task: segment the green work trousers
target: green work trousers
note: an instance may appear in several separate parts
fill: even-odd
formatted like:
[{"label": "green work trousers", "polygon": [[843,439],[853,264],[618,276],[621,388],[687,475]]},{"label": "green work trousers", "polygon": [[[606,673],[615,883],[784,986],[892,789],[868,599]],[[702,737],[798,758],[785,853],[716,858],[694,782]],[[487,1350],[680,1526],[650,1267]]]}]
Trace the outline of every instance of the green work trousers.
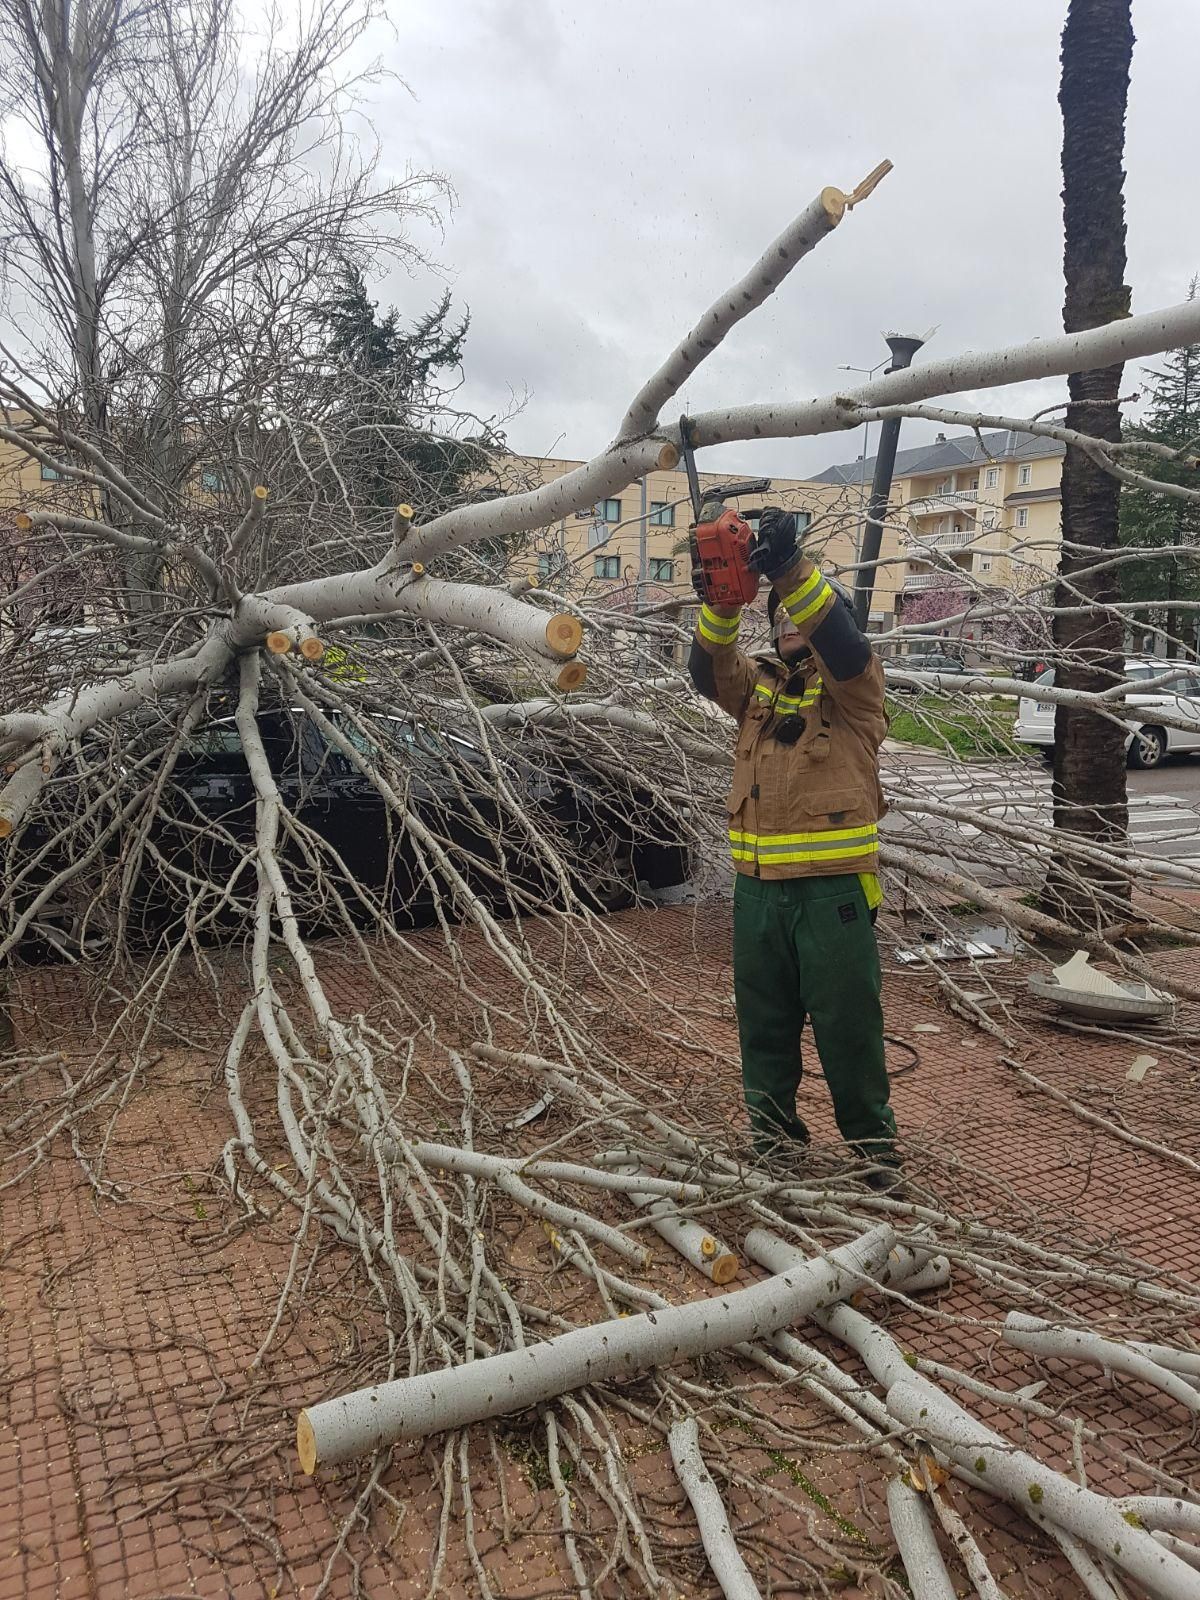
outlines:
[{"label": "green work trousers", "polygon": [[802,1076],[801,1033],[809,1018],[842,1137],[864,1156],[890,1158],[894,1152],[895,1122],[889,1103],[890,1086],[885,1066],[879,954],[873,924],[860,881],[856,874],[766,881],[737,874],[734,901],[734,971],[744,1093],[756,1147],[762,1152],[785,1140],[808,1142],[808,1130],[796,1114],[795,1097]]}]

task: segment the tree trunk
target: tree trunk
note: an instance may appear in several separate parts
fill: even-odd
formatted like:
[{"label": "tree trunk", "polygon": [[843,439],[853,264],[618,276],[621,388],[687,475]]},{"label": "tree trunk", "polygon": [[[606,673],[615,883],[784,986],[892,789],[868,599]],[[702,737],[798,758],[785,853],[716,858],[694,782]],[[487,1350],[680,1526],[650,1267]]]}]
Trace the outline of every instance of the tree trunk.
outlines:
[{"label": "tree trunk", "polygon": [[[1124,124],[1133,40],[1129,0],[1071,0],[1062,40],[1060,102],[1063,118],[1065,331],[1073,332],[1111,322],[1129,314],[1123,193]],[[1115,573],[1090,570],[1118,540],[1119,484],[1077,447],[1067,446],[1062,477],[1062,525],[1064,548],[1060,564],[1059,605],[1094,605],[1088,614],[1053,618],[1059,681],[1066,687],[1099,691],[1123,676],[1123,629],[1118,615],[1105,608],[1118,597]],[[1057,712],[1054,763],[1054,827],[1118,848],[1128,835],[1123,726],[1094,713],[1060,705]],[[1128,884],[1109,869],[1054,859],[1044,893],[1050,909],[1069,921],[1095,926],[1113,922],[1120,914],[1117,902],[1128,898]],[[1067,426],[1107,440],[1120,439],[1119,389],[1122,365],[1070,375]]]}]

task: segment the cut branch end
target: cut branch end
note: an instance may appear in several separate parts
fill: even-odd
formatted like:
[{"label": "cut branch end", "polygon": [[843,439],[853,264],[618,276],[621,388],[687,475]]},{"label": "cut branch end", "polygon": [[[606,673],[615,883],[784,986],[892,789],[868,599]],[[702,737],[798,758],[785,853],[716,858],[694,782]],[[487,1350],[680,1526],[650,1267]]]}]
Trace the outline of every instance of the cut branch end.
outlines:
[{"label": "cut branch end", "polygon": [[286,654],[291,648],[292,641],[289,635],[281,630],[276,630],[269,633],[266,638],[266,645],[269,652],[278,655]]},{"label": "cut branch end", "polygon": [[851,209],[862,200],[868,197],[883,179],[894,167],[890,159],[884,159],[872,171],[845,199],[846,209]]},{"label": "cut branch end", "polygon": [[587,679],[587,667],[579,661],[570,661],[563,666],[556,680],[556,686],[560,691],[567,692],[580,688]]},{"label": "cut branch end", "polygon": [[737,1257],[730,1252],[717,1258],[711,1265],[710,1275],[713,1282],[719,1286],[727,1284],[736,1276],[739,1269],[739,1262]]},{"label": "cut branch end", "polygon": [[564,657],[573,656],[580,647],[583,634],[582,625],[578,618],[566,613],[559,613],[550,617],[546,625],[545,636],[548,646],[557,654]]},{"label": "cut branch end", "polygon": [[657,458],[657,465],[660,470],[668,471],[674,469],[678,464],[680,457],[678,448],[672,442],[665,442],[662,447]]},{"label": "cut branch end", "polygon": [[301,657],[310,662],[315,662],[321,660],[325,653],[326,648],[325,643],[315,636],[309,636],[302,641],[299,647]]},{"label": "cut branch end", "polygon": [[307,1475],[315,1474],[318,1462],[317,1446],[315,1435],[306,1411],[302,1411],[297,1419],[296,1444],[301,1470]]}]

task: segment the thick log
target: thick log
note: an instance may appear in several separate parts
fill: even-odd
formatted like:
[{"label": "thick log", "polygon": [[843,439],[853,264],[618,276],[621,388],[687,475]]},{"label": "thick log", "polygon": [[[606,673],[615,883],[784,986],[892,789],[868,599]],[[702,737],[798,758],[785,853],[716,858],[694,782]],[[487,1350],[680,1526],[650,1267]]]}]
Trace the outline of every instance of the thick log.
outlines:
[{"label": "thick log", "polygon": [[672,1365],[749,1340],[767,1337],[794,1321],[853,1292],[863,1279],[882,1270],[897,1237],[891,1227],[882,1223],[854,1242],[798,1268],[732,1294],[574,1330],[547,1341],[456,1367],[366,1388],[301,1411],[296,1431],[300,1465],[306,1473],[409,1439],[420,1438],[526,1409],[585,1385],[630,1378],[655,1367]]}]

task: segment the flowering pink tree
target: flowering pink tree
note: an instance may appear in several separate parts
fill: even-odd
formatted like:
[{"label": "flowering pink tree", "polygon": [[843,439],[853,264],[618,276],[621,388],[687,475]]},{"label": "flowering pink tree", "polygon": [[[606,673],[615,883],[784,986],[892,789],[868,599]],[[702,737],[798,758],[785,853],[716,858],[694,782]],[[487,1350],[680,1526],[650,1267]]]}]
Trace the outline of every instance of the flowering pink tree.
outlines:
[{"label": "flowering pink tree", "polygon": [[933,623],[952,616],[959,616],[968,610],[973,598],[972,590],[948,576],[936,584],[905,597],[903,607],[903,621],[905,625]]}]

